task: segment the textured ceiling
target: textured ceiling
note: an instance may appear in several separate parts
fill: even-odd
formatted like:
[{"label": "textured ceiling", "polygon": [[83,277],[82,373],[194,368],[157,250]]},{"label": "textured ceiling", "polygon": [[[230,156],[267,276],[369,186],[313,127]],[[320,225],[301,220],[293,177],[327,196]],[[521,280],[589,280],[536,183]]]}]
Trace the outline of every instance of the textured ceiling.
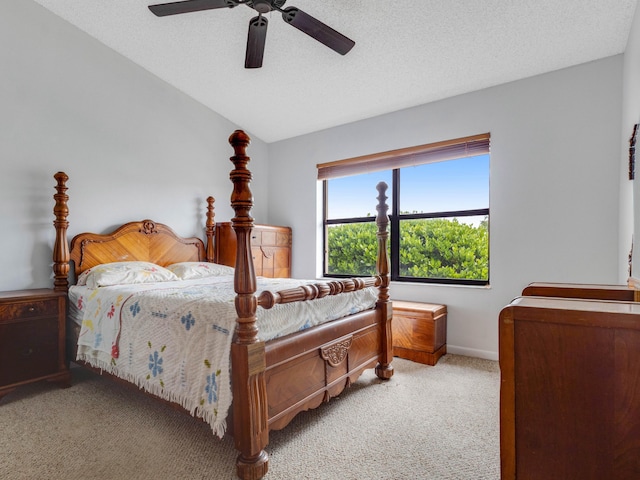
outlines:
[{"label": "textured ceiling", "polygon": [[272,142],[570,66],[624,52],[637,0],[362,0],[289,0],[285,6],[296,6],[357,42],[354,48],[343,57],[284,22],[276,11],[268,15],[269,23],[263,68],[243,69],[248,23],[257,12],[245,6],[157,18],[146,7],[164,0],[34,0],[154,74],[266,142]]}]

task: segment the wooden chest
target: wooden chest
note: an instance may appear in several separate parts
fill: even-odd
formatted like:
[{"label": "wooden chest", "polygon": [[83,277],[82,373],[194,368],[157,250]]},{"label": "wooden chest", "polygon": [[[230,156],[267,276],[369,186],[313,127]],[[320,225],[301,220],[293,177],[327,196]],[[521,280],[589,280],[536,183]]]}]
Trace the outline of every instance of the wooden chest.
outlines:
[{"label": "wooden chest", "polygon": [[393,319],[392,323],[394,356],[396,356],[429,365],[435,365],[440,357],[446,353],[446,333],[447,309],[446,305],[400,301],[393,301]]},{"label": "wooden chest", "polygon": [[[255,225],[251,233],[251,248],[256,276],[269,277],[291,277],[291,247],[292,237],[291,228],[266,225]],[[215,240],[216,256],[217,263],[234,267],[236,258],[236,236],[230,222],[221,222],[216,224]]]}]

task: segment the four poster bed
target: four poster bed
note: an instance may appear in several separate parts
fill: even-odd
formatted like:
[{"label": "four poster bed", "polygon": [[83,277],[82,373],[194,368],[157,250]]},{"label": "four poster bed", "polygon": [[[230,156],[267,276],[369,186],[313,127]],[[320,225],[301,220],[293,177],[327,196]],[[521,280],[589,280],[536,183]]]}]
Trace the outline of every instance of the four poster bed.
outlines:
[{"label": "four poster bed", "polygon": [[[251,139],[239,129],[228,139],[235,152],[230,177],[234,185],[231,201],[236,216],[231,220],[237,237],[235,269],[215,265],[213,197],[207,198],[206,243],[197,238],[181,238],[168,227],[150,220],[128,223],[108,234],[82,233],[67,244],[68,213],[67,174],[56,173],[54,264],[55,290],[69,292],[69,316],[67,328],[72,361],[130,381],[146,391],[179,405],[211,424],[215,434],[223,435],[227,424],[239,453],[236,473],[243,479],[261,479],[268,471],[267,443],[269,431],[285,427],[299,412],[317,407],[340,393],[369,368],[374,368],[378,378],[389,379],[393,374],[387,236],[386,184],[378,185],[377,225],[378,250],[376,277],[321,282],[255,278],[250,242],[252,197],[246,149]],[[69,285],[71,262],[77,285]],[[327,309],[323,314],[314,312],[323,303]],[[172,311],[176,303],[182,305],[182,311]]]}]

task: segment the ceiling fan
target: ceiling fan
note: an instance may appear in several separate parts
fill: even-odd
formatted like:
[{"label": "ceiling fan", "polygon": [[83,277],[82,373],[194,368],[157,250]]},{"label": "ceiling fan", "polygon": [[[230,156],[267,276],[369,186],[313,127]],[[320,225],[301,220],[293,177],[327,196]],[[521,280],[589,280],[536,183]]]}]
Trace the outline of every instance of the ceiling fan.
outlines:
[{"label": "ceiling fan", "polygon": [[262,65],[268,21],[263,15],[275,10],[281,13],[284,21],[315,39],[343,56],[350,51],[355,42],[308,14],[295,7],[282,8],[287,0],[188,0],[182,1],[152,5],[148,7],[158,17],[221,8],[231,8],[241,5],[245,5],[257,11],[259,15],[250,19],[248,34],[245,62],[245,68],[260,68]]}]

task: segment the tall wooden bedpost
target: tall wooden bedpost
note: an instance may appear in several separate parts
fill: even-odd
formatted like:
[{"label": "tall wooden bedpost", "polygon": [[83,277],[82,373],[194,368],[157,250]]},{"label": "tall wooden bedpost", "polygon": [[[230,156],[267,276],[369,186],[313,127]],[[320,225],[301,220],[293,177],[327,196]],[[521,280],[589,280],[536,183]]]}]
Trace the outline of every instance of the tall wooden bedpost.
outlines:
[{"label": "tall wooden bedpost", "polygon": [[392,304],[389,299],[389,286],[390,282],[388,248],[388,225],[389,225],[387,198],[386,193],[388,186],[385,182],[380,182],[376,187],[378,191],[378,205],[376,206],[377,214],[376,220],[377,230],[378,252],[376,266],[377,274],[380,278],[379,294],[377,304],[382,316],[382,348],[379,359],[379,362],[375,369],[376,375],[382,379],[390,379],[394,372],[391,363],[393,359],[392,332]]},{"label": "tall wooden bedpost", "polygon": [[207,240],[206,247],[206,258],[207,262],[214,262],[215,260],[214,238],[215,234],[215,219],[214,205],[215,199],[210,195],[207,199],[207,204],[206,227],[205,231]]},{"label": "tall wooden bedpost", "polygon": [[69,283],[68,279],[70,256],[66,233],[69,224],[67,220],[69,211],[67,203],[68,199],[66,183],[68,176],[63,172],[58,172],[53,176],[57,182],[55,188],[57,192],[54,196],[55,204],[53,211],[55,218],[54,223],[56,234],[53,249],[54,290],[68,292]]},{"label": "tall wooden bedpost", "polygon": [[240,453],[236,463],[238,476],[245,480],[256,480],[262,478],[268,471],[268,456],[264,449],[268,442],[268,419],[266,385],[264,374],[266,366],[264,342],[259,341],[257,334],[256,313],[258,302],[255,293],[257,288],[255,271],[251,254],[250,235],[253,228],[253,218],[249,215],[254,201],[250,189],[251,173],[246,166],[251,159],[246,155],[246,149],[250,142],[249,136],[241,130],[236,130],[228,139],[236,154],[230,158],[236,168],[229,173],[234,186],[230,202],[236,214],[231,223],[237,238],[237,247],[234,282],[236,311],[238,315],[234,339],[231,346],[231,358],[233,374],[233,423],[235,446]]}]

